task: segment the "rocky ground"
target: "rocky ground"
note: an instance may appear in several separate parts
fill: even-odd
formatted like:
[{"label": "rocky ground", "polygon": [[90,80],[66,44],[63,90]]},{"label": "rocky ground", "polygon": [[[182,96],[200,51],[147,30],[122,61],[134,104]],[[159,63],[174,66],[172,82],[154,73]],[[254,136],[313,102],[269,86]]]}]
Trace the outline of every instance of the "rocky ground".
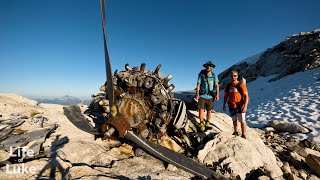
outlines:
[{"label": "rocky ground", "polygon": [[[133,179],[197,179],[194,175],[172,166],[144,153],[138,152],[134,145],[124,141],[95,139],[93,135],[84,132],[73,126],[63,114],[62,105],[44,104],[39,104],[35,101],[27,99],[15,94],[0,94],[0,179]],[[320,179],[320,144],[309,140],[298,141],[294,137],[285,139],[273,128],[269,127],[262,129],[248,129],[247,139],[232,135],[232,122],[230,117],[222,113],[214,113],[210,121],[214,126],[206,132],[199,135],[199,152],[193,159],[211,168],[218,173],[223,175],[227,179]],[[190,111],[188,115],[190,120],[197,121],[197,111]],[[23,147],[27,155],[20,157],[9,157],[15,155],[19,155],[18,147]],[[23,158],[23,162],[16,161]]]}]

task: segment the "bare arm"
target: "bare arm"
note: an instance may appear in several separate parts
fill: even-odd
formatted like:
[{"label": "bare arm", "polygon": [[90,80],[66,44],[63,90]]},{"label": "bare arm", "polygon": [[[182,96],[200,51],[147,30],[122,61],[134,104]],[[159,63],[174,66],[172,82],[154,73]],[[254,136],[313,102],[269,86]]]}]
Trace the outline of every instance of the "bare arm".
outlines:
[{"label": "bare arm", "polygon": [[228,99],[228,94],[229,93],[225,92],[223,106],[223,110],[226,111],[226,103]]},{"label": "bare arm", "polygon": [[245,96],[244,100],[245,102],[244,101],[244,106],[242,111],[244,114],[247,110],[247,108],[249,100],[248,92],[246,91],[247,92],[243,92],[244,96]]},{"label": "bare arm", "polygon": [[197,83],[196,90],[196,99],[199,99],[200,95],[199,93],[200,89],[200,83]]},{"label": "bare arm", "polygon": [[218,101],[219,99],[219,85],[216,81],[215,85],[216,89],[216,95],[215,100]]}]

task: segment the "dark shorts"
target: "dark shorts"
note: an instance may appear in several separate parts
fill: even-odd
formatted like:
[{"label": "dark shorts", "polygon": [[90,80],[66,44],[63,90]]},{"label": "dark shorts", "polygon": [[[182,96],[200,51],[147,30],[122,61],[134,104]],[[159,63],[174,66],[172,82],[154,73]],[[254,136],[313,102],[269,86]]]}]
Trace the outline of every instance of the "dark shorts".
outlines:
[{"label": "dark shorts", "polygon": [[243,113],[242,112],[242,108],[240,107],[236,107],[238,108],[229,108],[229,110],[231,117],[236,115],[237,114]]},{"label": "dark shorts", "polygon": [[213,110],[214,103],[213,99],[207,99],[200,97],[198,103],[198,109],[205,109],[209,111],[209,110]]}]

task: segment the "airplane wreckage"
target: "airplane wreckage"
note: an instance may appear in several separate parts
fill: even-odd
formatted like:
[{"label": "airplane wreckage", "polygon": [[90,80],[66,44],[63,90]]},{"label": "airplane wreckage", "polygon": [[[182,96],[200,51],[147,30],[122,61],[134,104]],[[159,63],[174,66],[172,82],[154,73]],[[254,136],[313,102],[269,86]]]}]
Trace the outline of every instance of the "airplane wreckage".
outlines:
[{"label": "airplane wreckage", "polygon": [[[161,65],[157,66],[154,71],[145,69],[146,64],[142,63],[140,67],[130,67],[127,63],[124,70],[120,72],[115,71],[112,77],[110,61],[107,46],[105,12],[105,0],[100,0],[102,16],[103,33],[104,37],[105,58],[107,82],[99,89],[103,92],[96,95],[92,95],[93,99],[90,105],[86,111],[82,112],[79,106],[74,106],[64,107],[64,113],[71,122],[78,128],[84,131],[102,138],[116,138],[129,140],[139,148],[163,161],[174,165],[203,178],[219,178],[219,176],[211,169],[187,157],[186,155],[180,154],[162,146],[154,143],[151,139],[157,139],[160,135],[165,134],[171,137],[186,150],[186,152],[194,150],[196,146],[190,137],[194,137],[194,132],[192,136],[187,132],[189,128],[195,127],[187,117],[186,107],[185,103],[181,100],[173,98],[173,93],[174,85],[169,83],[172,78],[171,74],[165,77],[159,72]],[[96,124],[95,128],[90,124],[85,116],[91,117]],[[195,133],[197,132],[196,128],[193,128]]]}]

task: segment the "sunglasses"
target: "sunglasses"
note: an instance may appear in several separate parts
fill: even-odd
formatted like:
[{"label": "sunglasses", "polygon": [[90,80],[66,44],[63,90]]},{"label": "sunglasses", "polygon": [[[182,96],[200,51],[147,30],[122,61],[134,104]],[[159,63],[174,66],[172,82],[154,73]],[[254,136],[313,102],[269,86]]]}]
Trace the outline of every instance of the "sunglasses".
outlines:
[{"label": "sunglasses", "polygon": [[206,68],[211,67],[213,66],[210,65],[205,66]]},{"label": "sunglasses", "polygon": [[231,77],[237,77],[239,75],[231,75]]}]

